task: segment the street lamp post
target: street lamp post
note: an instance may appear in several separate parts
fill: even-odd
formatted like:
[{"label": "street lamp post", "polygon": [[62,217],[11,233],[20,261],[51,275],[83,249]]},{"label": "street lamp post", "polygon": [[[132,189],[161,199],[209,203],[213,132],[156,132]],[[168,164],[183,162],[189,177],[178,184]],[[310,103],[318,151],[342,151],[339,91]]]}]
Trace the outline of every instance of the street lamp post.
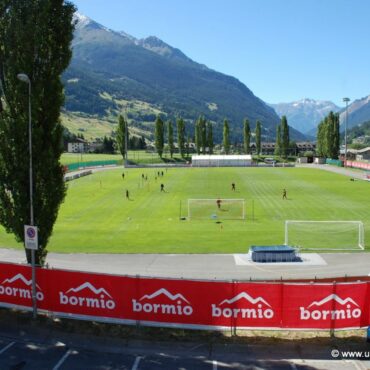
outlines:
[{"label": "street lamp post", "polygon": [[344,165],[346,168],[347,162],[347,133],[348,115],[348,102],[351,100],[347,97],[346,97],[342,99],[346,104],[346,110],[345,127],[345,131],[344,136],[345,146],[344,161]]},{"label": "street lamp post", "polygon": [[[33,198],[33,173],[32,150],[32,127],[31,104],[31,81],[29,77],[25,73],[21,73],[16,76],[21,81],[27,83],[29,88],[29,107],[28,105],[29,113],[28,111],[29,117],[28,133],[29,135],[29,186],[30,208],[30,225],[34,227],[34,221]],[[33,318],[36,318],[37,314],[36,288],[35,258],[35,250],[31,248],[31,257],[32,279],[32,298]]]}]

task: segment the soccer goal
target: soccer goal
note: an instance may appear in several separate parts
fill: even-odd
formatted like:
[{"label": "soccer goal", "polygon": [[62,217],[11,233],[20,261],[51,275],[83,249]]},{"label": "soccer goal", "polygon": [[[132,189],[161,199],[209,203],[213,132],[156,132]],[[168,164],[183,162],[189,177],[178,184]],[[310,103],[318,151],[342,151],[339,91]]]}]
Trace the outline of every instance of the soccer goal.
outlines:
[{"label": "soccer goal", "polygon": [[238,220],[242,220],[246,218],[245,207],[245,199],[188,199],[188,219],[201,219]]},{"label": "soccer goal", "polygon": [[313,221],[287,220],[285,223],[285,245],[294,245],[298,246],[302,249],[333,250],[363,250],[365,246],[364,233],[364,227],[362,221]]}]

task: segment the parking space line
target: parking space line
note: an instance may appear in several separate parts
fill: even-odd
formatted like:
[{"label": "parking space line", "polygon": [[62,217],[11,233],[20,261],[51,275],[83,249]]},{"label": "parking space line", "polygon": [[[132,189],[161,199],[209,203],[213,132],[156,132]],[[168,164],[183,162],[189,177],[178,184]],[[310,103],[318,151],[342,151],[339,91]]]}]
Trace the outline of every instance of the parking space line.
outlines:
[{"label": "parking space line", "polygon": [[59,361],[53,368],[53,370],[58,370],[60,367],[62,365],[72,352],[72,350],[68,350]]},{"label": "parking space line", "polygon": [[215,360],[213,360],[213,370],[217,370],[217,361]]},{"label": "parking space line", "polygon": [[138,356],[138,358],[137,356],[133,365],[132,370],[137,370],[138,368],[138,366],[142,358],[143,357]]},{"label": "parking space line", "polygon": [[0,350],[0,355],[2,354],[15,344],[15,342],[12,342],[10,343],[6,346]]}]

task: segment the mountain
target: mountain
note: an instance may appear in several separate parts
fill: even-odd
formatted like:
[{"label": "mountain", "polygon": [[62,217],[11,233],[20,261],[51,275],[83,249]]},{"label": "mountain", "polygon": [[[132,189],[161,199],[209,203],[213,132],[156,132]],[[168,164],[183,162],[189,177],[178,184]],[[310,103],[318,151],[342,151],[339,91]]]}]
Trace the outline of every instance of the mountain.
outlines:
[{"label": "mountain", "polygon": [[315,134],[317,126],[324,117],[331,111],[337,112],[341,109],[330,101],[319,101],[308,98],[290,103],[269,104],[274,108],[279,117],[283,115],[287,116],[288,124],[303,133],[310,135]]},{"label": "mountain", "polygon": [[[370,121],[370,95],[363,98],[354,101],[348,105],[348,118],[347,129],[357,126],[367,121]],[[343,108],[340,114],[341,131],[344,131],[345,120],[346,116],[346,110]]]},{"label": "mountain", "polygon": [[[232,141],[241,137],[243,119],[248,117],[253,128],[257,119],[262,122],[264,135],[268,138],[274,137],[276,124],[280,121],[274,110],[256,96],[242,83],[233,77],[222,74],[192,60],[179,50],[153,36],[140,40],[124,32],[117,32],[103,26],[83,15],[76,13],[75,19],[77,23],[73,43],[73,55],[71,63],[63,77],[65,85],[66,99],[65,107],[67,112],[77,112],[81,115],[104,117],[111,122],[115,122],[118,113],[127,112],[130,124],[143,132],[153,130],[153,123],[157,114],[162,114],[166,119],[181,116],[190,124],[201,114],[214,122],[214,132],[217,139],[222,135],[223,118],[227,118],[230,122]],[[304,139],[302,134],[292,130],[290,135],[294,138]]]}]

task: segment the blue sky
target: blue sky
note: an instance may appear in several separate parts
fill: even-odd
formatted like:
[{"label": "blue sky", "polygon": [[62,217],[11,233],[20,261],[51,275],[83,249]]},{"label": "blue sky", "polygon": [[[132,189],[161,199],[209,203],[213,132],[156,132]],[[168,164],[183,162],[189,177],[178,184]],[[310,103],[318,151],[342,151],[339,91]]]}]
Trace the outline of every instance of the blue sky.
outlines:
[{"label": "blue sky", "polygon": [[126,32],[138,38],[154,35],[171,45],[178,48],[194,60],[220,72],[236,77],[250,88],[254,94],[269,103],[289,102],[305,98],[324,100],[330,100],[343,107],[342,97],[347,96],[354,100],[370,95],[370,21],[370,1],[365,0],[184,0],[76,0],[74,2],[81,13],[114,30]]}]

